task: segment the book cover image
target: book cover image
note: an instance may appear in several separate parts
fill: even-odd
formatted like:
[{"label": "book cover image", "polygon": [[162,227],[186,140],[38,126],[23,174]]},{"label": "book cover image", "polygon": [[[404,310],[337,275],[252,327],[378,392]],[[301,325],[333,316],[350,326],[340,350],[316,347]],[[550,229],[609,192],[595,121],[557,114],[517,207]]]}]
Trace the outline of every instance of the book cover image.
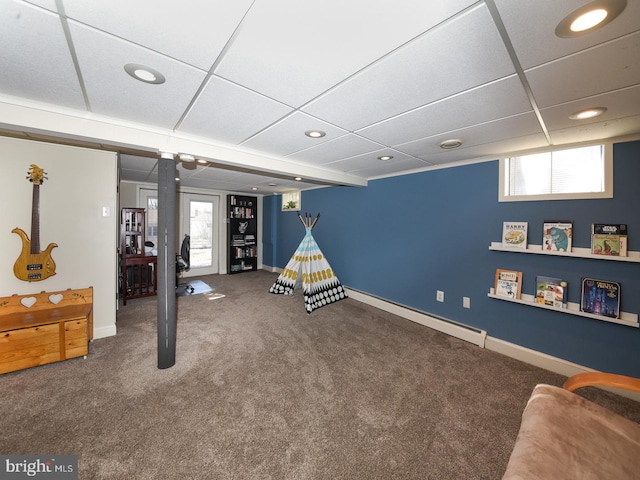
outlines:
[{"label": "book cover image", "polygon": [[620,284],[617,282],[587,278],[582,279],[581,304],[581,309],[583,312],[615,318],[619,318],[620,312]]},{"label": "book cover image", "polygon": [[572,245],[572,236],[573,224],[569,221],[545,221],[543,224],[543,237],[542,248],[546,251],[553,251],[570,252]]},{"label": "book cover image", "polygon": [[626,245],[626,236],[615,234],[600,234],[594,233],[592,236],[592,246],[591,250],[593,254],[599,255],[622,256],[627,256]]},{"label": "book cover image", "polygon": [[567,294],[568,286],[567,282],[559,278],[543,276],[536,276],[536,291],[535,302],[541,304],[558,308],[565,308],[567,301]]},{"label": "book cover image", "polygon": [[522,276],[522,272],[503,269],[496,269],[494,288],[495,295],[513,299],[521,299]]},{"label": "book cover image", "polygon": [[502,246],[506,248],[521,249],[526,250],[527,246],[527,238],[528,222],[503,222],[502,242]]}]

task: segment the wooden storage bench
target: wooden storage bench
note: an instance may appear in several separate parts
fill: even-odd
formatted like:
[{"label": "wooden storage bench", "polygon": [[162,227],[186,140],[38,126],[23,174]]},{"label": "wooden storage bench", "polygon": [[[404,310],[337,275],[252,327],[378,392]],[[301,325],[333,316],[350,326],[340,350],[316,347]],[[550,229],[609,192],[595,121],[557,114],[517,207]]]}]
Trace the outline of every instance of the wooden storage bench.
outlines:
[{"label": "wooden storage bench", "polygon": [[0,297],[0,374],[87,355],[89,348],[89,342],[93,336],[93,287],[79,289],[69,289],[62,291],[23,295],[13,295],[9,297]]}]

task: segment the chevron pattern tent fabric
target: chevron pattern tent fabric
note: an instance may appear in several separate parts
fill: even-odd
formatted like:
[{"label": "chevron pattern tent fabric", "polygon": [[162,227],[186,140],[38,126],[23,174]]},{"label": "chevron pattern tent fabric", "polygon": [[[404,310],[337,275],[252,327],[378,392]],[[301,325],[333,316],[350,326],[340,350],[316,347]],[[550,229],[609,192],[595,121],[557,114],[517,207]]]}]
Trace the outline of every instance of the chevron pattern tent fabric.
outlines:
[{"label": "chevron pattern tent fabric", "polygon": [[316,309],[348,297],[346,292],[316,242],[311,232],[314,222],[305,221],[300,217],[305,226],[306,234],[286,266],[269,291],[270,293],[279,294],[293,295],[296,285],[302,284],[304,295],[305,309],[309,313]]}]

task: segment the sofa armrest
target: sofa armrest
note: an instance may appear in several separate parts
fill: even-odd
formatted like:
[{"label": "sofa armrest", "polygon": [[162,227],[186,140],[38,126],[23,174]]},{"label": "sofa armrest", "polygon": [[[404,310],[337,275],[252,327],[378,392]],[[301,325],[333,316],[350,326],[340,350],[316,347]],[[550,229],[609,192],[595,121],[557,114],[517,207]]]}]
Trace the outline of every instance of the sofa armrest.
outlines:
[{"label": "sofa armrest", "polygon": [[577,389],[588,386],[601,386],[617,388],[635,392],[640,392],[640,379],[632,377],[610,373],[594,372],[587,372],[578,374],[572,376],[563,384],[563,388],[572,392]]}]

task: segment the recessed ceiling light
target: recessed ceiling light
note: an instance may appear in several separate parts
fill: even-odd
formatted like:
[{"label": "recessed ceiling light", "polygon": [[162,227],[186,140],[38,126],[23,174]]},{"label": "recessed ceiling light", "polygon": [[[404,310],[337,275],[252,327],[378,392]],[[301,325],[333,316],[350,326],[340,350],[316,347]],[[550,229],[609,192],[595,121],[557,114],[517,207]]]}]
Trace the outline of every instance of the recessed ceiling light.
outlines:
[{"label": "recessed ceiling light", "polygon": [[444,149],[452,149],[460,147],[462,145],[462,141],[459,139],[447,139],[449,140],[445,140],[440,143],[440,147]]},{"label": "recessed ceiling light", "polygon": [[191,163],[195,162],[195,158],[193,155],[187,154],[179,154],[179,157],[182,162]]},{"label": "recessed ceiling light", "polygon": [[325,136],[326,134],[326,132],[318,130],[310,130],[305,132],[305,135],[312,138],[320,138]]},{"label": "recessed ceiling light", "polygon": [[260,189],[257,187],[252,187],[251,190],[256,191]]},{"label": "recessed ceiling light", "polygon": [[277,186],[277,184],[275,183],[269,183],[268,186],[273,187]]},{"label": "recessed ceiling light", "polygon": [[575,120],[582,120],[592,118],[601,115],[607,111],[607,108],[603,107],[597,107],[579,111],[569,116],[570,119]]},{"label": "recessed ceiling light", "polygon": [[297,181],[301,181],[302,179],[302,177],[295,177],[296,182]]},{"label": "recessed ceiling light", "polygon": [[161,73],[154,69],[150,67],[138,64],[131,63],[124,66],[125,71],[131,76],[137,80],[147,83],[154,84],[161,84],[165,82],[165,77]]},{"label": "recessed ceiling light", "polygon": [[613,20],[623,11],[627,4],[627,0],[596,0],[574,11],[565,17],[557,26],[555,32],[558,37],[565,38],[570,38],[582,35],[592,31],[605,25]]},{"label": "recessed ceiling light", "polygon": [[377,159],[383,161],[387,161],[393,159],[394,157],[390,155],[385,155],[377,157]]}]

